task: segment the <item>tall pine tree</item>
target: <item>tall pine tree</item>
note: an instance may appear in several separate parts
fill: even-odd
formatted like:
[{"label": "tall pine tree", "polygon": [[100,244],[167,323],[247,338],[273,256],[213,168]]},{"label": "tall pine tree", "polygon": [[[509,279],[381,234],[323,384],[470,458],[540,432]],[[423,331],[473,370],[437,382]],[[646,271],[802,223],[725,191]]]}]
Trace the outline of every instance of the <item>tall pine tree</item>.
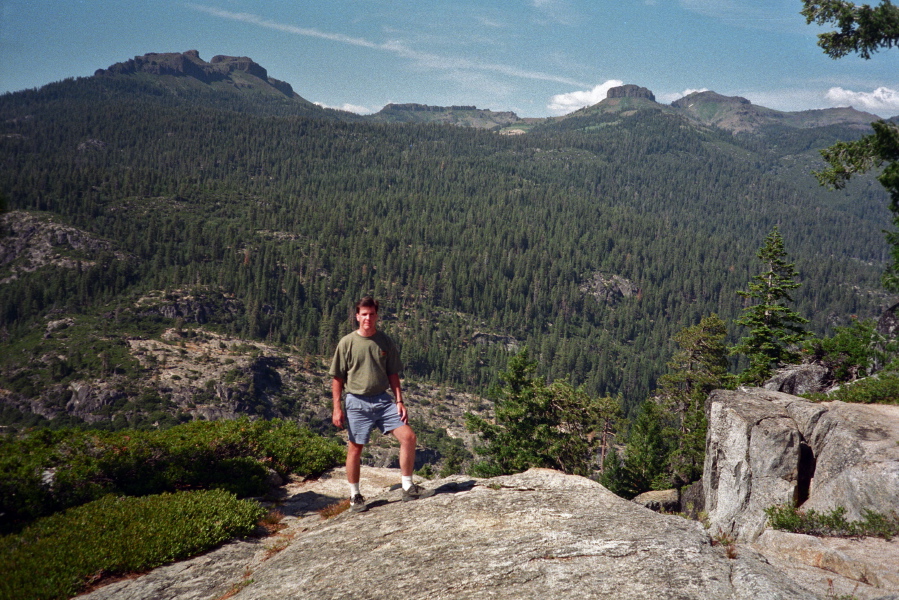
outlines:
[{"label": "tall pine tree", "polygon": [[803,325],[809,322],[787,305],[794,301],[789,292],[801,285],[796,279],[798,274],[793,263],[787,262],[787,255],[781,235],[776,225],[766,238],[764,244],[757,254],[766,270],[762,273],[753,277],[748,291],[737,291],[740,295],[755,303],[744,309],[743,315],[735,322],[749,329],[748,335],[731,349],[732,354],[744,354],[749,360],[749,367],[739,375],[739,383],[758,385],[765,381],[777,367],[798,361],[799,357],[796,347],[807,335]]}]

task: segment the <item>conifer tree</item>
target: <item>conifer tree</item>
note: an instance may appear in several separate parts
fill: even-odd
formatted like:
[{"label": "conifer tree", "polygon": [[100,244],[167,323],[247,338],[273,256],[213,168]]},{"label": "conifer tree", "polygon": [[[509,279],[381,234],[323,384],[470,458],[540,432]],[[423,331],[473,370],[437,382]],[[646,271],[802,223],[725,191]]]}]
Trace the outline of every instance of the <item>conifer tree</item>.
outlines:
[{"label": "conifer tree", "polygon": [[748,291],[737,291],[738,294],[756,303],[747,307],[736,323],[749,329],[748,334],[741,342],[731,349],[731,354],[744,354],[749,360],[749,367],[739,375],[739,383],[760,384],[769,377],[776,367],[798,361],[799,355],[795,348],[807,335],[803,326],[808,321],[787,305],[793,301],[790,291],[802,285],[794,279],[799,276],[794,264],[787,262],[787,255],[781,235],[776,225],[766,238],[764,244],[757,254],[766,270],[762,273],[753,277]]},{"label": "conifer tree", "polygon": [[601,433],[618,414],[619,403],[613,398],[592,398],[581,388],[576,388],[566,382],[556,382],[548,386],[542,377],[535,377],[537,363],[530,358],[526,349],[509,360],[507,370],[500,375],[504,383],[495,402],[495,420],[491,422],[470,413],[466,415],[466,425],[469,431],[480,433],[486,445],[475,450],[486,459],[469,469],[474,475],[491,476],[520,472],[533,467],[547,467],[574,474],[590,475],[596,462],[598,448],[604,438]]},{"label": "conifer tree", "polygon": [[658,404],[650,399],[643,402],[637,417],[631,426],[627,438],[623,460],[619,463],[619,456],[613,452],[608,455],[601,481],[604,486],[622,497],[631,498],[643,492],[653,489],[663,489],[669,486],[666,474],[666,459],[669,449],[669,444],[664,434],[662,422],[663,415]]},{"label": "conifer tree", "polygon": [[670,435],[676,442],[667,462],[675,485],[679,486],[700,479],[703,468],[707,422],[705,415],[705,399],[712,390],[730,387],[732,378],[728,371],[728,349],[724,342],[726,334],[726,325],[715,313],[702,319],[699,324],[684,329],[672,338],[680,348],[667,364],[668,372],[659,378],[656,399],[672,419]]}]

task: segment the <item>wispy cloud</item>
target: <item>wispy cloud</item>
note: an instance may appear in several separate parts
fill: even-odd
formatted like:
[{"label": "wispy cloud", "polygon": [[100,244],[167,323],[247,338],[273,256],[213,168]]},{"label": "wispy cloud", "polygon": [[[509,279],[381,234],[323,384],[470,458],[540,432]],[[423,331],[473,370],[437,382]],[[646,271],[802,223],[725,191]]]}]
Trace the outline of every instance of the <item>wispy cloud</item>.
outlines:
[{"label": "wispy cloud", "polygon": [[880,87],[871,92],[858,92],[837,87],[829,88],[825,96],[826,100],[833,106],[851,106],[857,109],[871,112],[882,115],[899,113],[899,91],[885,87]]},{"label": "wispy cloud", "polygon": [[463,70],[491,72],[524,79],[556,82],[576,86],[585,84],[568,78],[553,74],[527,70],[507,65],[472,61],[467,59],[440,55],[416,50],[399,41],[391,41],[380,43],[339,33],[325,32],[317,29],[300,27],[271,20],[252,13],[234,12],[200,4],[187,4],[192,9],[221,18],[250,24],[270,29],[307,37],[311,37],[388,53],[416,62],[420,66],[437,70]]},{"label": "wispy cloud", "polygon": [[799,8],[781,1],[737,0],[679,0],[680,5],[684,8],[702,15],[720,20],[739,27],[781,31],[785,29],[794,30],[807,27],[805,20],[799,13]]},{"label": "wispy cloud", "polygon": [[500,29],[504,29],[508,27],[507,23],[499,20],[484,16],[479,16],[474,18],[483,26],[489,28]]},{"label": "wispy cloud", "polygon": [[540,16],[545,20],[565,25],[571,25],[577,21],[576,12],[567,0],[531,0],[532,7],[537,10]]},{"label": "wispy cloud", "polygon": [[564,115],[584,107],[593,105],[605,99],[610,88],[623,85],[623,81],[619,80],[610,80],[598,85],[589,90],[581,91],[576,91],[563,94],[559,94],[552,97],[546,108],[554,115]]}]

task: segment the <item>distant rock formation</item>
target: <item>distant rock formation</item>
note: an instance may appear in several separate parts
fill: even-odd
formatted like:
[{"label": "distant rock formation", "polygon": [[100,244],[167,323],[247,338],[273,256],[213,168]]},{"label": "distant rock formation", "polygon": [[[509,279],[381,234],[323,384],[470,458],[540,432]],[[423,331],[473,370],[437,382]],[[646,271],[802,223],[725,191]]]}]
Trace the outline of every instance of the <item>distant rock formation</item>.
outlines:
[{"label": "distant rock formation", "polygon": [[24,211],[11,211],[0,216],[0,230],[9,234],[0,236],[0,284],[6,283],[17,278],[20,273],[32,272],[46,265],[75,269],[93,265],[101,254],[108,253],[120,260],[126,260],[129,256],[115,249],[108,241],[97,238],[86,232]]},{"label": "distant rock formation", "polygon": [[765,508],[793,502],[802,508],[825,512],[844,506],[848,520],[862,520],[866,509],[885,514],[896,510],[899,484],[899,406],[848,404],[840,402],[812,403],[791,395],[756,388],[742,391],[714,391],[707,400],[708,428],[704,474],[705,504],[711,527],[733,534],[741,541],[753,541],[765,530],[766,522]]},{"label": "distant rock formation", "polygon": [[688,108],[692,105],[697,102],[721,104],[742,105],[748,105],[752,103],[744,97],[735,96],[729,97],[710,91],[703,92],[694,92],[675,101],[670,104],[677,108]]},{"label": "distant rock formation", "polygon": [[655,102],[655,96],[649,89],[631,84],[627,84],[622,86],[610,88],[607,93],[607,98],[641,98],[650,100]]},{"label": "distant rock formation", "polygon": [[393,110],[419,111],[432,112],[443,112],[448,110],[461,111],[470,111],[477,110],[476,106],[459,106],[455,105],[446,107],[426,105],[414,103],[397,104],[389,103],[382,110],[388,111]]},{"label": "distant rock formation", "polygon": [[417,122],[450,124],[485,129],[498,130],[521,121],[514,112],[496,112],[486,109],[480,109],[472,105],[435,106],[414,103],[398,104],[390,103],[383,107],[379,112],[368,116],[366,120],[373,122],[402,122],[406,123]]},{"label": "distant rock formation", "polygon": [[580,291],[594,296],[597,300],[605,302],[609,304],[615,304],[626,298],[637,297],[641,294],[640,288],[628,279],[618,275],[605,276],[601,273],[597,272],[579,286]]},{"label": "distant rock formation", "polygon": [[96,77],[142,73],[157,75],[188,76],[208,84],[226,79],[234,72],[242,72],[253,76],[271,85],[287,96],[292,97],[296,94],[288,83],[269,77],[266,69],[247,57],[236,57],[220,55],[214,56],[210,62],[202,61],[197,50],[190,50],[183,53],[149,53],[111,66],[107,69],[100,69],[95,72]]}]

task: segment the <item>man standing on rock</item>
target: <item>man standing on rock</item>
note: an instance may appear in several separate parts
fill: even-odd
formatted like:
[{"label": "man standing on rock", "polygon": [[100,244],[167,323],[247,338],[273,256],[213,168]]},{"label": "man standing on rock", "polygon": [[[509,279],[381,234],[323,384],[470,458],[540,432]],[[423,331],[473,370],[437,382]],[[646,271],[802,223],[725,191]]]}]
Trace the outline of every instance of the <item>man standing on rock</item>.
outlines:
[{"label": "man standing on rock", "polygon": [[[351,511],[360,512],[367,510],[360,488],[361,454],[373,428],[377,426],[382,433],[392,433],[400,443],[400,465],[404,501],[426,498],[434,494],[434,490],[426,490],[412,482],[417,438],[408,423],[408,413],[404,405],[399,375],[403,369],[399,352],[392,340],[377,328],[379,304],[373,297],[367,296],[357,302],[355,317],[359,325],[358,329],[340,339],[333,357],[329,373],[332,377],[333,423],[338,428],[346,427],[348,432],[348,444],[346,464],[347,479],[350,487]],[[341,399],[346,390],[346,411],[342,410]],[[387,392],[388,388],[393,391],[393,397]]]}]

